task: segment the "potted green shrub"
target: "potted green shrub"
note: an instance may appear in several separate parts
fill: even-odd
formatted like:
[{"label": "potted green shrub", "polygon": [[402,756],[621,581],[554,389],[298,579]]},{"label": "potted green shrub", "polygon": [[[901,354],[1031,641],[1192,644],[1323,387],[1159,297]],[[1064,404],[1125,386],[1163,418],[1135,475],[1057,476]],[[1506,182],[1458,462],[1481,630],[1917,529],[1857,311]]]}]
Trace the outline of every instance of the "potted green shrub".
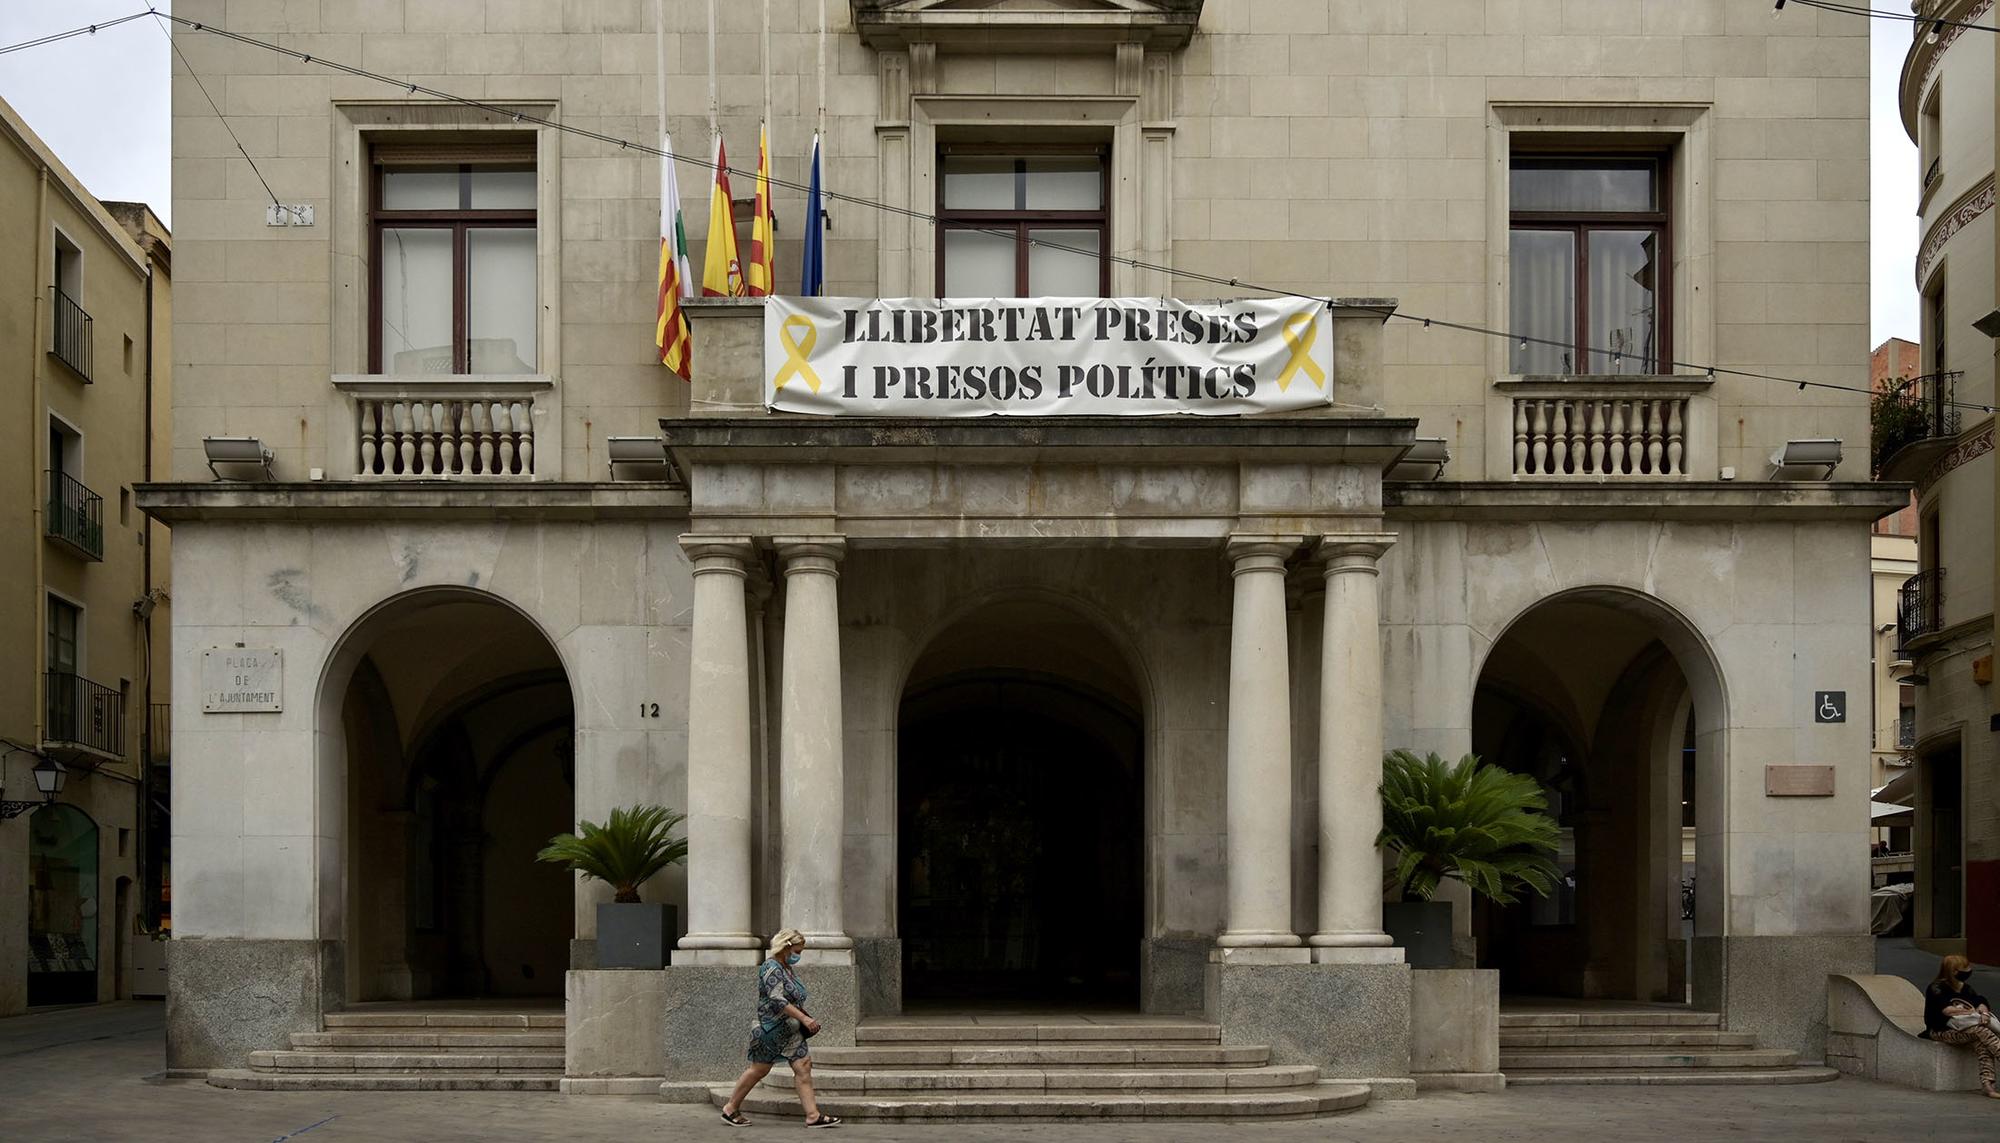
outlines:
[{"label": "potted green shrub", "polygon": [[686,838],[673,837],[673,830],[686,820],[684,815],[653,804],[614,809],[603,825],[583,821],[577,834],[557,834],[537,855],[538,860],[565,865],[589,879],[601,880],[614,888],[614,900],[597,906],[597,963],[600,968],[664,968],[677,928],[677,911],[670,905],[641,902],[639,886],[669,866],[684,862],[687,852]]},{"label": "potted green shrub", "polygon": [[1384,906],[1384,926],[1416,968],[1452,968],[1451,902],[1431,900],[1443,879],[1454,878],[1495,903],[1512,904],[1524,888],[1546,897],[1561,874],[1552,856],[1558,849],[1559,826],[1547,813],[1546,798],[1535,779],[1485,763],[1471,753],[1452,764],[1434,753],[1421,757],[1405,749],[1385,755],[1381,793],[1385,823],[1377,841],[1397,859],[1388,883],[1399,889],[1403,901]]}]

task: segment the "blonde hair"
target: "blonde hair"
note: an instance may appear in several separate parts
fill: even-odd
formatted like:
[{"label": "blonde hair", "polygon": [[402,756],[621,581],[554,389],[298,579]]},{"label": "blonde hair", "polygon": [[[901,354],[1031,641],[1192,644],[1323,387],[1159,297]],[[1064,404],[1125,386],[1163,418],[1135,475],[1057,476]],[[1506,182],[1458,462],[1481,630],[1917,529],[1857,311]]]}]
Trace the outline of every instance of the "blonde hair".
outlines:
[{"label": "blonde hair", "polygon": [[788,948],[794,945],[803,945],[806,939],[799,930],[792,928],[784,928],[773,934],[770,940],[767,956],[773,959],[777,958]]},{"label": "blonde hair", "polygon": [[1963,985],[1957,978],[1958,973],[1970,970],[1971,963],[1967,957],[1954,954],[1942,957],[1935,984],[1942,984],[1955,992],[1963,990]]}]

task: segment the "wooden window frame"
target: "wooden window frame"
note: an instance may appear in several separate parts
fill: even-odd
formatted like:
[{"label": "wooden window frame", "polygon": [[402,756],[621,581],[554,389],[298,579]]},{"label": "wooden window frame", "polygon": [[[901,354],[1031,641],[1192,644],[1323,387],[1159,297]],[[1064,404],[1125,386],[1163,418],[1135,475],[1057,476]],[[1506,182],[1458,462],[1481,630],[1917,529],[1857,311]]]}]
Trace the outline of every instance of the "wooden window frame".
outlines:
[{"label": "wooden window frame", "polygon": [[[1638,375],[1664,375],[1672,372],[1673,290],[1674,263],[1672,194],[1670,154],[1658,151],[1517,152],[1511,156],[1510,170],[1538,166],[1557,168],[1591,166],[1618,168],[1647,167],[1652,171],[1654,201],[1660,205],[1653,211],[1510,211],[1509,236],[1519,231],[1565,232],[1572,235],[1574,250],[1574,363],[1587,368],[1591,363],[1592,349],[1590,341],[1589,284],[1589,233],[1600,230],[1652,230],[1656,236],[1654,357]],[[1583,367],[1571,372],[1585,376]]]},{"label": "wooden window frame", "polygon": [[[934,270],[937,295],[944,296],[946,275],[946,232],[951,230],[1012,231],[1015,250],[1015,297],[1028,297],[1030,257],[1029,230],[1038,229],[1096,230],[1098,234],[1098,297],[1110,296],[1109,222],[1111,189],[1109,153],[1106,147],[943,145],[937,150],[936,193],[937,233]],[[954,209],[945,206],[945,159],[970,156],[1013,159],[1015,166],[1017,202],[1024,202],[1026,161],[1033,158],[1095,158],[1100,165],[1100,206],[1095,211]]]},{"label": "wooden window frame", "polygon": [[[452,376],[470,373],[468,294],[469,259],[468,232],[477,229],[536,228],[538,213],[537,209],[471,209],[471,175],[475,172],[534,171],[534,166],[513,161],[437,163],[409,162],[385,162],[378,159],[373,165],[369,182],[369,255],[368,358],[370,374],[382,374],[382,237],[386,228],[448,230],[452,237]],[[459,207],[455,209],[391,210],[382,207],[384,174],[454,169],[459,177]]]}]

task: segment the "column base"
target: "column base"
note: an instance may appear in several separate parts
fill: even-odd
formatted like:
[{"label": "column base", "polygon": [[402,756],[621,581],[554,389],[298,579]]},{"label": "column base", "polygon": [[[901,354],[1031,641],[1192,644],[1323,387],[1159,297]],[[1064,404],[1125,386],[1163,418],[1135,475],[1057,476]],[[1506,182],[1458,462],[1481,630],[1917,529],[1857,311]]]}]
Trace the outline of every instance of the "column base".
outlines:
[{"label": "column base", "polygon": [[676,948],[670,954],[670,967],[729,967],[756,966],[764,960],[762,950],[745,948],[712,949],[708,948]]},{"label": "column base", "polygon": [[1296,933],[1285,930],[1228,930],[1219,935],[1215,942],[1218,947],[1231,948],[1272,948],[1295,947],[1303,943]]},{"label": "column base", "polygon": [[1208,959],[1210,964],[1267,965],[1301,965],[1310,963],[1312,951],[1302,947],[1226,947],[1219,946],[1209,950]]},{"label": "column base", "polygon": [[1269,1047],[1273,1064],[1308,1064],[1319,1068],[1324,1079],[1405,1080],[1411,1073],[1411,970],[1404,964],[1246,963],[1213,958],[1208,966],[1206,1015],[1221,1026],[1224,1045],[1261,1045]]},{"label": "column base", "polygon": [[1405,960],[1404,950],[1398,947],[1362,946],[1322,946],[1310,948],[1311,963],[1332,965],[1347,964],[1403,964]]},{"label": "column base", "polygon": [[1355,931],[1334,931],[1315,933],[1307,939],[1306,943],[1314,947],[1345,948],[1388,947],[1395,945],[1394,938],[1383,930],[1359,930]]}]

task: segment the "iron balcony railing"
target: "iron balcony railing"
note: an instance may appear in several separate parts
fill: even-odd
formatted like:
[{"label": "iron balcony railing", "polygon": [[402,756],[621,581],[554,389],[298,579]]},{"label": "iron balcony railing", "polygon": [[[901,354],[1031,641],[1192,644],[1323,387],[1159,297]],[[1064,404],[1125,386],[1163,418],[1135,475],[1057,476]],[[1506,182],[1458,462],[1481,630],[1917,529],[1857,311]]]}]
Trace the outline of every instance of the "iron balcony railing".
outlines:
[{"label": "iron balcony railing", "polygon": [[93,319],[78,303],[63,292],[60,287],[51,287],[53,318],[52,336],[49,351],[88,383],[92,380]]},{"label": "iron balcony railing", "polygon": [[151,703],[150,707],[145,748],[147,765],[155,767],[163,767],[171,764],[170,747],[171,703]]},{"label": "iron balcony railing", "polygon": [[1949,441],[1960,431],[1960,410],[1955,401],[1955,386],[1962,373],[1952,371],[1924,375],[1896,383],[1875,396],[1872,413],[1873,458],[1878,475],[1895,455],[1907,446],[1929,440]]},{"label": "iron balcony railing", "polygon": [[48,470],[48,498],[44,534],[66,544],[91,560],[101,561],[103,556],[102,498],[80,482],[63,472]]},{"label": "iron balcony railing", "polygon": [[121,759],[125,752],[125,714],[123,693],[72,673],[49,670],[46,674],[46,714],[44,739],[51,743],[78,746]]},{"label": "iron balcony railing", "polygon": [[1899,653],[1920,636],[1940,630],[1942,626],[1942,584],[1944,568],[1931,568],[1912,576],[1900,586],[1898,600],[1898,647]]},{"label": "iron balcony railing", "polygon": [[1926,191],[1937,181],[1941,171],[1941,157],[1932,158],[1924,173],[1921,188]]},{"label": "iron balcony railing", "polygon": [[1915,708],[1905,707],[1900,710],[1896,726],[1896,746],[1902,750],[1908,750],[1916,746],[1916,733]]}]

